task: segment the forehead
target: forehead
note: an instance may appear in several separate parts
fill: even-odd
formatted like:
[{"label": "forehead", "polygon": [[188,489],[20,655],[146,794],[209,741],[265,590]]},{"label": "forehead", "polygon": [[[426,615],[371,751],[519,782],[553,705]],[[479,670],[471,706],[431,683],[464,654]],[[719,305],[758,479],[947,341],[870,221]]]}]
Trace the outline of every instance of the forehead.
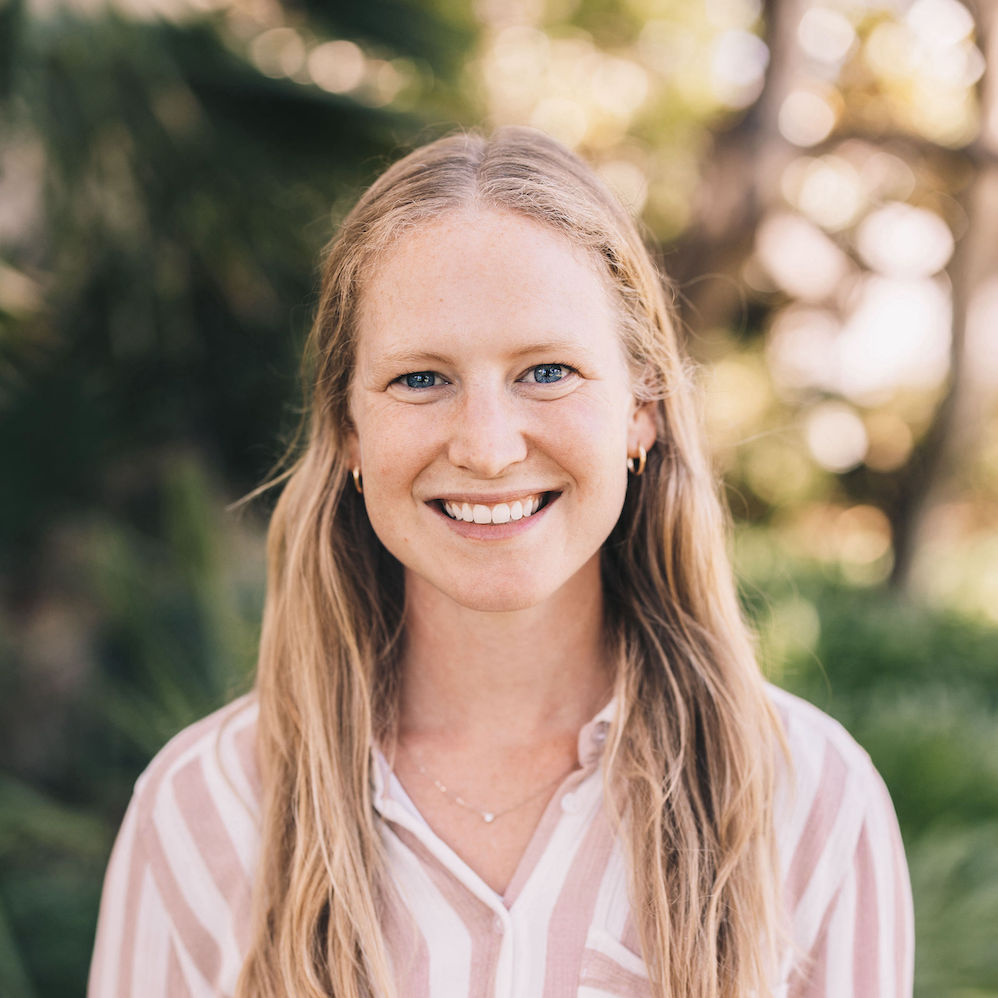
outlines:
[{"label": "forehead", "polygon": [[608,339],[618,344],[616,313],[605,275],[591,254],[558,232],[513,212],[491,209],[459,210],[407,231],[375,263],[364,284],[360,306],[358,361],[371,351],[387,347],[395,349],[411,341],[433,337],[445,350],[449,341],[464,342],[474,333],[498,338],[512,346],[539,337],[562,338],[567,335],[589,340]]}]

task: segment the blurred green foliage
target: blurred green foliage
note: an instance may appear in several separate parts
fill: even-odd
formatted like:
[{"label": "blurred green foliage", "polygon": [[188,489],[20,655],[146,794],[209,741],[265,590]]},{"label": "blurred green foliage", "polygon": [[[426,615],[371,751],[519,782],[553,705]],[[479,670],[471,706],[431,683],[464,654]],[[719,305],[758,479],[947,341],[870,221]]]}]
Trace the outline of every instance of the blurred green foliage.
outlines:
[{"label": "blurred green foliage", "polygon": [[246,524],[222,519],[220,491],[193,459],[179,457],[164,476],[160,520],[144,529],[96,515],[65,539],[75,592],[92,601],[95,617],[84,630],[73,630],[74,654],[92,663],[70,690],[54,690],[29,642],[5,651],[4,749],[10,769],[0,778],[0,993],[11,996],[80,994],[88,965],[102,878],[113,836],[138,771],[174,733],[246,688],[258,626],[263,576],[259,544],[249,544]]},{"label": "blurred green foliage", "polygon": [[[297,365],[310,316],[318,253],[363,182],[404,148],[428,138],[468,113],[456,79],[471,30],[460,5],[407,0],[259,7],[263,22],[237,8],[166,19],[12,2],[0,6],[0,442],[0,796],[0,993],[7,998],[79,995],[85,983],[104,866],[135,776],[170,735],[246,688],[255,654],[264,579],[259,509],[226,515],[222,508],[267,477],[297,419]],[[378,93],[343,95],[262,71],[252,43],[285,18],[313,44],[349,38],[374,69],[407,70],[419,110],[379,101]]]},{"label": "blurred green foliage", "polygon": [[867,750],[890,789],[900,823],[911,870],[916,912],[916,996],[953,998],[998,995],[998,954],[994,945],[994,927],[998,922],[998,683],[998,634],[992,624],[982,624],[954,611],[930,611],[883,589],[850,585],[821,566],[781,555],[785,545],[771,531],[745,530],[737,546],[746,607],[758,630],[763,659],[776,682],[808,699],[842,722]]}]

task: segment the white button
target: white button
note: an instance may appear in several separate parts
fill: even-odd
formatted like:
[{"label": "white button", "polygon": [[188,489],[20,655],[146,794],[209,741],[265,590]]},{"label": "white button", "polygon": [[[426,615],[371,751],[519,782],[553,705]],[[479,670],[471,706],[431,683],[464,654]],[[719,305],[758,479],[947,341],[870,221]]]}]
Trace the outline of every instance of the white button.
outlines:
[{"label": "white button", "polygon": [[567,813],[574,813],[578,808],[578,802],[575,794],[568,793],[563,796],[561,803],[562,809]]},{"label": "white button", "polygon": [[493,920],[493,929],[497,934],[501,934],[504,930],[503,920],[500,916],[496,915]]}]

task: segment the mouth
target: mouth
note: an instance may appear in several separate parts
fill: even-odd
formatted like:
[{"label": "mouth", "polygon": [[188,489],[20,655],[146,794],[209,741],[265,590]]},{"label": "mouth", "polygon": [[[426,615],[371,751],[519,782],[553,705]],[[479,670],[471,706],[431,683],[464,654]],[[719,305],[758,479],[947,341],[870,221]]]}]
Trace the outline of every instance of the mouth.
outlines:
[{"label": "mouth", "polygon": [[539,492],[513,500],[489,504],[445,499],[435,500],[435,504],[452,520],[481,524],[503,524],[528,518],[552,503],[560,496],[560,492]]}]

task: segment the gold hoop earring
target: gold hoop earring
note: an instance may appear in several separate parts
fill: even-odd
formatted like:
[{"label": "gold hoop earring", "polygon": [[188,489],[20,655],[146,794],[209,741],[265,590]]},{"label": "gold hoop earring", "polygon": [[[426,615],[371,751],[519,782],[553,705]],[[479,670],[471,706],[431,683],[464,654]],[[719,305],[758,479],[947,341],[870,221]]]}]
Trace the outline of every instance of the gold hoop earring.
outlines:
[{"label": "gold hoop earring", "polygon": [[629,472],[633,473],[635,477],[640,477],[644,472],[646,466],[647,452],[643,446],[638,445],[637,463],[635,466],[635,459],[630,456],[627,459],[627,467]]},{"label": "gold hoop earring", "polygon": [[353,467],[352,472],[354,487],[359,494],[363,494],[363,488],[361,470],[359,465]]}]

